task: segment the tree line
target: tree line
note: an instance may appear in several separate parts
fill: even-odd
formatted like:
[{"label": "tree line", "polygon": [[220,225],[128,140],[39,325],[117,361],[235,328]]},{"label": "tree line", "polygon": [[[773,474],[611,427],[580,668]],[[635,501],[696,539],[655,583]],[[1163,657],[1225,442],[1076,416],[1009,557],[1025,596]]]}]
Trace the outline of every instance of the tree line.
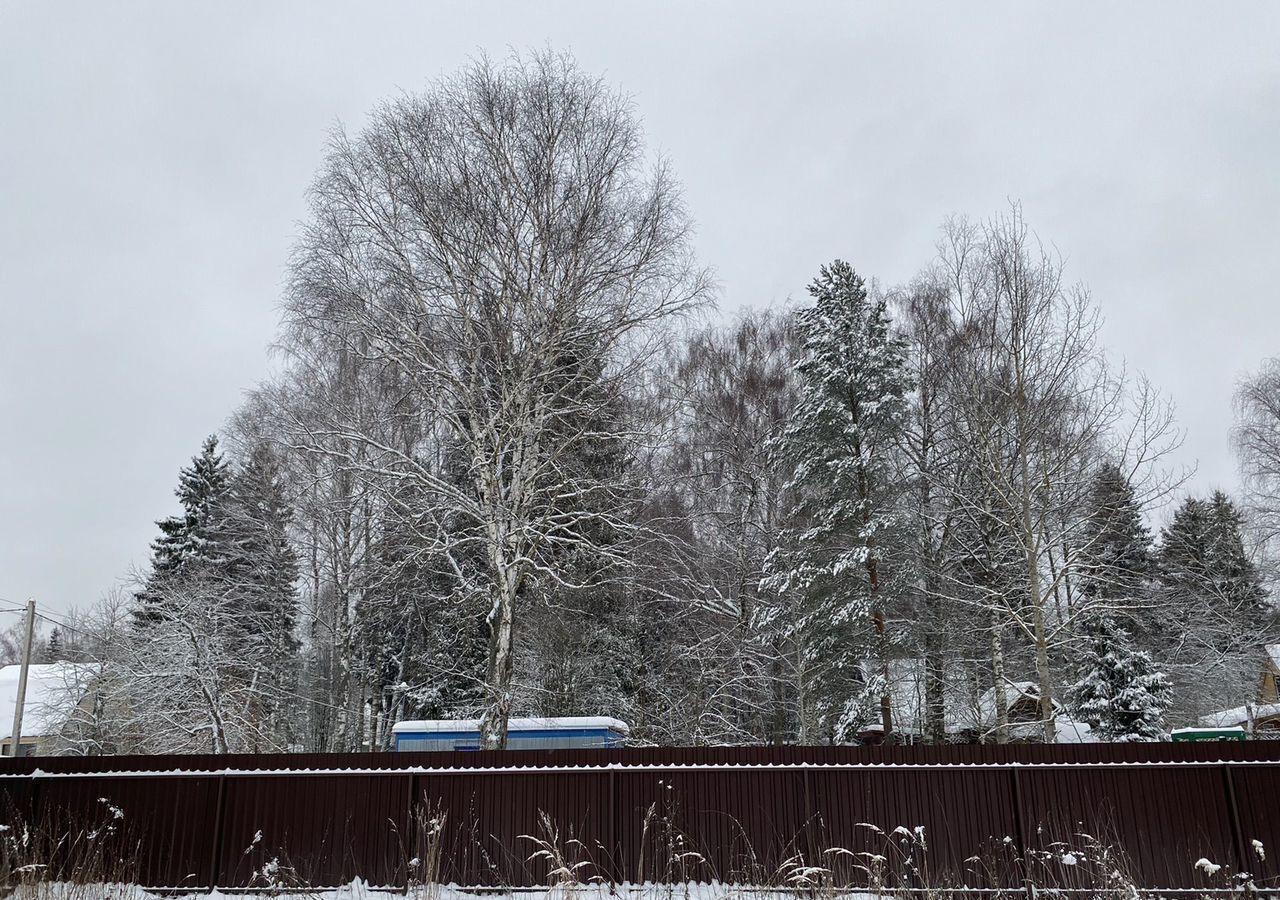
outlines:
[{"label": "tree line", "polygon": [[1171,408],[1150,384],[1107,358],[1098,304],[1028,226],[1018,205],[986,221],[947,220],[933,256],[907,285],[883,286],[840,259],[819,267],[803,301],[716,318],[714,276],[694,258],[691,220],[668,162],[648,155],[633,104],[563,56],[547,53],[495,63],[484,59],[422,92],[382,104],[359,134],[334,133],[291,264],[279,341],[282,374],[259,386],[178,477],[182,514],[164,520],[138,587],[77,618],[52,655],[94,662],[99,696],[74,738],[80,750],[348,750],[388,748],[395,720],[479,717],[485,747],[502,747],[510,715],[617,715],[638,741],[675,744],[1055,739],[1068,716],[1109,740],[1152,739],[1211,710],[1254,699],[1264,646],[1280,639],[1268,590],[1280,501],[1280,362],[1243,384],[1236,401],[1245,496],[1184,496],[1188,474],[1170,462],[1181,439]]}]

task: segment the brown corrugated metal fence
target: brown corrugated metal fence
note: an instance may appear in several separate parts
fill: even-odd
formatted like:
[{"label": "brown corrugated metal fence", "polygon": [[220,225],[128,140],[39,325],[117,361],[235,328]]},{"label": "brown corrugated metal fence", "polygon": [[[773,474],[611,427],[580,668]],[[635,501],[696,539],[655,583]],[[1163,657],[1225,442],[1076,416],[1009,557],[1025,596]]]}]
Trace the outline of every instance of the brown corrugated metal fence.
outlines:
[{"label": "brown corrugated metal fence", "polygon": [[1193,863],[1202,856],[1237,872],[1266,868],[1253,849],[1255,839],[1280,855],[1280,742],[1261,743],[1040,746],[687,748],[463,753],[46,758],[0,761],[6,823],[99,830],[106,821],[119,852],[136,860],[139,881],[154,887],[244,887],[267,860],[278,859],[311,885],[337,885],[359,876],[376,885],[403,886],[411,875],[409,860],[423,857],[433,822],[440,823],[438,881],[472,885],[541,886],[558,866],[571,866],[578,880],[781,882],[796,860],[827,866],[841,883],[865,882],[866,854],[883,854],[897,884],[1016,886],[1035,864],[1037,884],[1052,883],[1065,848],[1087,841],[1125,851],[1125,869],[1146,888],[1203,888],[1211,886]]}]

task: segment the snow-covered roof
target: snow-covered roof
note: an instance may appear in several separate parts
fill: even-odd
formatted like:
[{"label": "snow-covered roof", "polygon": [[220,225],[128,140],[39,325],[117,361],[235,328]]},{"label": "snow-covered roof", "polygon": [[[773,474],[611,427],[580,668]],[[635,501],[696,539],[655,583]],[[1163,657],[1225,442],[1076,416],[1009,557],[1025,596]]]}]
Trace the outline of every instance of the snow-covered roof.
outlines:
[{"label": "snow-covered roof", "polygon": [[[889,664],[889,693],[895,731],[920,734],[924,730],[926,665],[923,659],[904,658],[891,660]],[[970,685],[944,676],[944,689],[946,714],[945,729],[950,734],[960,734],[976,729],[984,731],[994,728],[996,720],[995,689],[988,689],[975,699],[970,692]],[[1006,680],[1006,706],[1011,707],[1020,701],[1038,703],[1039,689],[1035,682]],[[1072,731],[1071,735],[1060,735],[1059,741],[1072,743],[1096,741],[1087,724],[1067,722],[1066,728]],[[1037,722],[1015,722],[1010,725],[1012,738],[1039,737],[1041,725]],[[878,663],[864,659],[860,664],[864,676],[868,679],[880,674]],[[868,732],[880,730],[881,726],[873,723],[864,728]],[[1056,717],[1061,716],[1062,705],[1054,700]]]},{"label": "snow-covered roof", "polygon": [[[29,665],[26,693],[23,708],[22,737],[41,737],[56,734],[61,728],[70,712],[81,700],[86,680],[97,669],[92,666],[67,662]],[[0,739],[11,738],[21,665],[0,666]]]},{"label": "snow-covered roof", "polygon": [[1266,651],[1272,666],[1274,667],[1277,672],[1280,672],[1280,643],[1274,644],[1266,645]]},{"label": "snow-covered roof", "polygon": [[[608,717],[524,717],[508,719],[508,732],[560,729],[608,729],[625,735],[629,735],[629,726],[620,720]],[[481,719],[457,719],[453,720],[423,720],[398,722],[393,727],[393,733],[402,733],[475,731],[479,729]]]},{"label": "snow-covered roof", "polygon": [[[1006,708],[1011,707],[1018,702],[1025,700],[1038,703],[1040,699],[1039,685],[1031,681],[1017,681],[1007,680],[1005,684],[1005,694]],[[996,696],[994,687],[984,692],[978,703],[978,713],[982,724],[994,723],[996,718]],[[1053,706],[1055,710],[1060,709],[1060,704],[1053,699]]]},{"label": "snow-covered roof", "polygon": [[1233,726],[1229,727],[1214,728],[1198,727],[1185,727],[1172,729],[1169,736],[1176,739],[1178,735],[1188,734],[1196,736],[1203,736],[1211,733],[1216,734],[1220,737],[1235,737],[1245,734],[1245,730],[1238,726]]},{"label": "snow-covered roof", "polygon": [[[1205,727],[1230,727],[1248,724],[1250,717],[1250,706],[1241,706],[1234,708],[1215,712],[1199,717],[1198,724]],[[1280,716],[1280,703],[1252,705],[1252,720]]]},{"label": "snow-covered roof", "polygon": [[1056,715],[1054,721],[1056,736],[1056,743],[1063,744],[1100,743],[1098,735],[1093,734],[1091,726],[1087,723],[1074,720],[1065,715]]}]

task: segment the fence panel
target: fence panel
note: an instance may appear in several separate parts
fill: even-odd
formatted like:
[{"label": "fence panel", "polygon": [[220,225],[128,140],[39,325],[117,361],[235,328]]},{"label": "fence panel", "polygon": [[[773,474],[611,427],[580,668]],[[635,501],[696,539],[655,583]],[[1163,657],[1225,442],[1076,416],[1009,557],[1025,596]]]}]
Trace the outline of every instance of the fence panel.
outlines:
[{"label": "fence panel", "polygon": [[[1228,774],[1239,814],[1240,840],[1245,861],[1244,870],[1254,873],[1268,873],[1275,877],[1280,870],[1280,765],[1228,766]],[[1261,850],[1255,845],[1254,840],[1261,844]]]},{"label": "fence panel", "polygon": [[617,771],[616,776],[616,824],[622,862],[621,879],[631,881],[720,881],[732,883],[762,883],[775,877],[785,861],[803,850],[809,812],[806,808],[805,773],[802,769],[742,769],[724,768],[685,770],[677,768]]},{"label": "fence panel", "polygon": [[400,836],[406,833],[409,800],[406,774],[390,773],[382,774],[304,775],[226,775],[217,856],[218,885],[226,887],[250,887],[255,873],[290,880],[293,870],[305,884],[332,886],[348,883],[358,876],[375,885],[395,885],[405,883],[401,867]]},{"label": "fence panel", "polygon": [[[1280,742],[1249,745],[1156,745],[1100,749],[1093,747],[728,748],[347,755],[256,758],[252,766],[222,757],[146,758],[156,774],[138,774],[139,759],[39,760],[41,775],[22,758],[0,766],[0,793],[6,821],[43,822],[55,830],[72,823],[136,861],[138,881],[156,887],[246,887],[267,867],[279,879],[331,886],[359,876],[375,884],[403,886],[410,859],[438,859],[437,880],[468,885],[545,885],[553,869],[567,866],[577,880],[709,880],[801,883],[795,860],[832,869],[839,883],[866,882],[868,862],[881,855],[897,875],[924,885],[1014,886],[1022,875],[1013,861],[1025,850],[1044,854],[1034,875],[1038,884],[1071,883],[1063,851],[1084,852],[1085,835],[1124,849],[1136,882],[1149,888],[1203,888],[1210,884],[1193,863],[1202,856],[1225,866],[1273,872],[1275,863],[1254,858],[1252,840],[1280,855]],[[312,770],[266,771],[270,766],[304,761]],[[433,842],[432,821],[446,824]]]},{"label": "fence panel", "polygon": [[[54,842],[70,832],[75,838],[47,851],[50,866],[61,878],[71,873],[63,869],[99,867],[109,871],[79,873],[104,878],[130,877],[145,885],[175,887],[209,887],[213,882],[212,859],[218,778],[149,776],[134,778],[56,778],[35,780],[34,789],[38,802],[27,821],[30,831]],[[126,861],[121,871],[114,871],[117,860]]]},{"label": "fence panel", "polygon": [[1140,886],[1154,888],[1190,888],[1211,886],[1193,865],[1202,856],[1231,866],[1236,856],[1233,829],[1220,768],[1215,766],[1132,766],[1051,769],[1030,766],[1021,770],[1026,821],[1031,849],[1051,853],[1038,874],[1041,883],[1052,883],[1056,877],[1068,877],[1055,850],[1069,850],[1079,855],[1092,838],[1106,846],[1122,848],[1128,858],[1124,867]]},{"label": "fence panel", "polygon": [[[851,770],[816,770],[811,774],[818,832],[816,847],[831,861],[842,880],[855,876],[854,866],[866,866],[878,856],[904,882],[997,887],[1011,883],[1005,872],[982,872],[966,861],[994,841],[1004,855],[1003,837],[1016,835],[1016,819],[1008,772],[1002,768],[887,768]],[[853,880],[865,883],[867,874]]]},{"label": "fence panel", "polygon": [[546,885],[549,872],[563,864],[581,881],[612,878],[608,771],[589,771],[553,772],[426,774],[416,776],[416,806],[424,819],[415,828],[415,849],[410,858],[425,859],[430,847],[423,828],[433,821],[444,823],[440,835],[441,881],[475,885]]}]

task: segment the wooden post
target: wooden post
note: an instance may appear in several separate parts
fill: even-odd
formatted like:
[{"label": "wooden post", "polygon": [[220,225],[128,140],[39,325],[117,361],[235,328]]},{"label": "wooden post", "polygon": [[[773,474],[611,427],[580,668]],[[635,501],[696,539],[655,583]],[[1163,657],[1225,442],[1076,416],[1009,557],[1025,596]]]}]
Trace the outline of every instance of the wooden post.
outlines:
[{"label": "wooden post", "polygon": [[608,807],[606,820],[608,840],[606,857],[609,865],[610,894],[615,894],[618,883],[625,880],[620,842],[620,832],[617,807],[617,791],[616,768],[610,767],[608,771]]},{"label": "wooden post", "polygon": [[10,749],[10,755],[15,758],[19,755],[26,693],[34,631],[35,609],[35,603],[33,599],[29,599],[27,603],[26,616],[26,631],[15,706]]}]

